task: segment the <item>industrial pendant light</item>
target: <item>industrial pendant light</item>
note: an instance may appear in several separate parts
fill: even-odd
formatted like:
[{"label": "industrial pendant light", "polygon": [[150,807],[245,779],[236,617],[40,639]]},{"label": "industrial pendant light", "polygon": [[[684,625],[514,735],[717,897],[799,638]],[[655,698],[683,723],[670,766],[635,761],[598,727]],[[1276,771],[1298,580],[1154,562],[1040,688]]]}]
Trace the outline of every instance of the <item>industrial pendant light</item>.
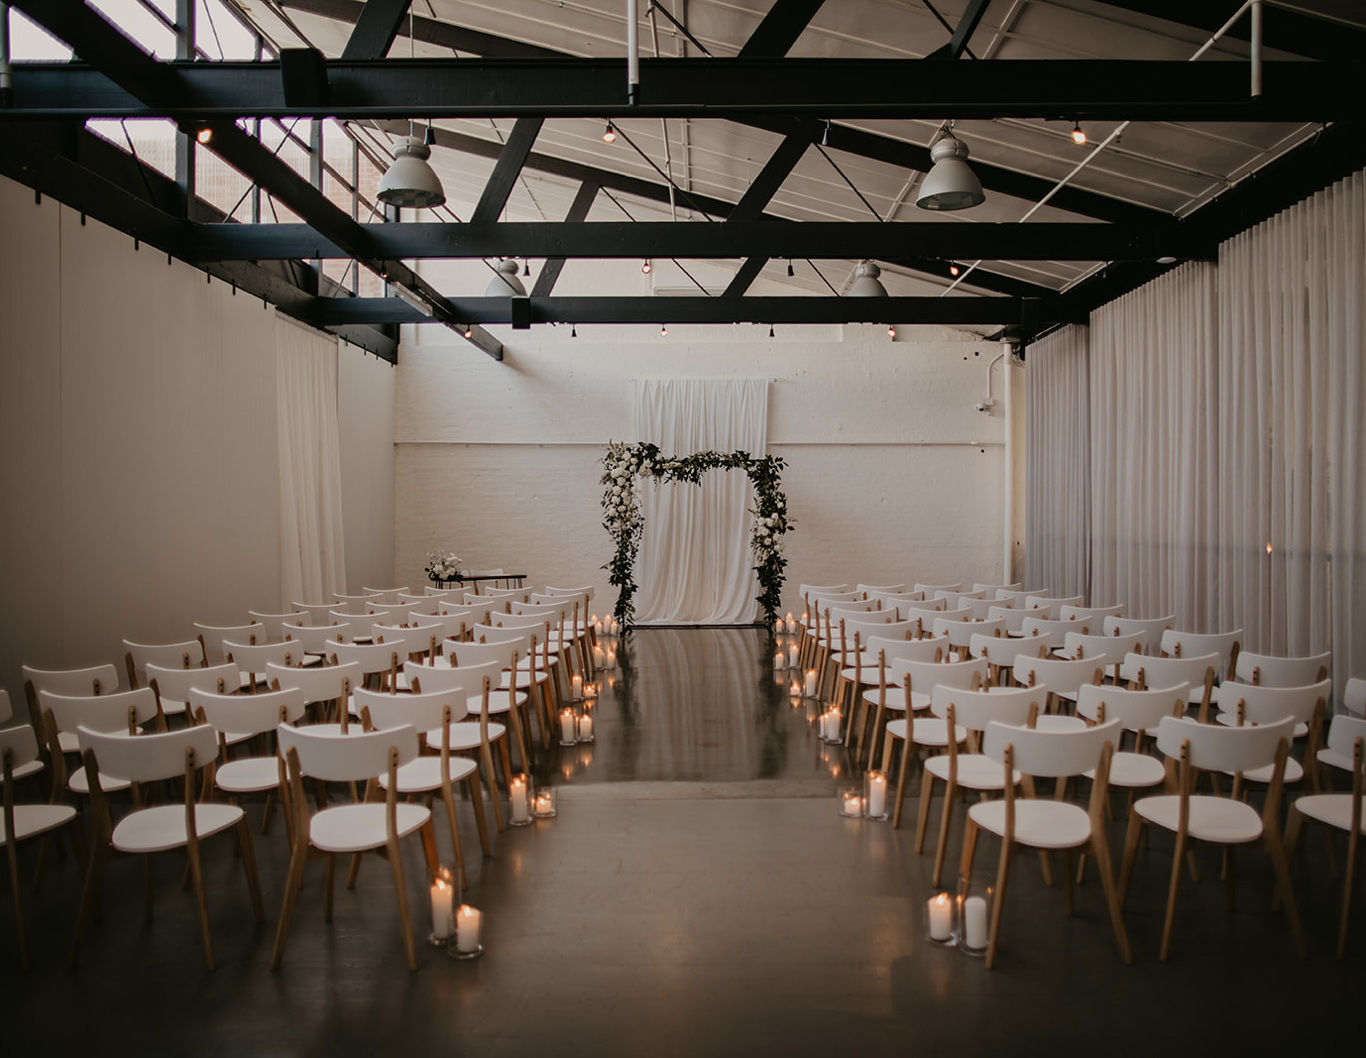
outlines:
[{"label": "industrial pendant light", "polygon": [[847,296],[856,297],[887,297],[888,293],[878,278],[881,272],[880,267],[870,261],[865,260],[857,266],[854,279]]},{"label": "industrial pendant light", "polygon": [[932,167],[922,183],[916,201],[918,207],[931,210],[950,211],[978,206],[986,199],[980,182],[967,164],[969,152],[967,146],[953,136],[946,126],[931,149]]},{"label": "industrial pendant light", "polygon": [[489,297],[503,297],[526,296],[527,292],[518,276],[519,266],[516,258],[508,258],[501,261],[497,267],[497,272],[487,287],[485,294]]},{"label": "industrial pendant light", "polygon": [[[392,148],[395,160],[388,168],[381,181],[377,196],[383,202],[394,207],[417,208],[436,208],[445,202],[444,189],[428,162],[431,152],[425,141],[432,130],[429,124],[423,137],[417,135],[414,122],[410,121],[410,136],[396,142]],[[414,12],[410,6],[410,58],[415,56]]]}]

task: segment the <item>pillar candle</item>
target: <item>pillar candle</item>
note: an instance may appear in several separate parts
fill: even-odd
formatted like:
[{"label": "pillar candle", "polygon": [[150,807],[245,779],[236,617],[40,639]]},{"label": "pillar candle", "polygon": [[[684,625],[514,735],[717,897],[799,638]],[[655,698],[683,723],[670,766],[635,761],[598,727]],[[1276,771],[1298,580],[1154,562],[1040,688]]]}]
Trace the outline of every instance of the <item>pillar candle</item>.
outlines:
[{"label": "pillar candle", "polygon": [[964,943],[967,948],[978,949],[986,947],[988,933],[986,900],[980,896],[969,896],[964,902],[963,914],[964,920]]},{"label": "pillar candle", "polygon": [[593,623],[594,627],[595,635],[600,638],[604,635],[604,630],[603,621],[595,619]]},{"label": "pillar candle", "polygon": [[620,626],[618,620],[614,618],[611,622],[610,633],[614,637],[618,635]]},{"label": "pillar candle", "polygon": [[572,698],[577,701],[583,698],[583,676],[577,673],[572,676]]},{"label": "pillar candle", "polygon": [[595,646],[593,656],[595,670],[604,668],[605,657],[602,646]]},{"label": "pillar candle", "polygon": [[784,621],[780,618],[774,620],[774,630],[775,634],[779,635],[783,634],[784,628]]},{"label": "pillar candle", "polygon": [[802,687],[799,681],[793,679],[790,689],[790,697],[794,699],[798,699],[802,697]]},{"label": "pillar candle", "polygon": [[578,720],[578,738],[582,741],[587,741],[593,738],[593,720],[591,714],[586,713]]},{"label": "pillar candle", "polygon": [[615,669],[616,665],[616,652],[612,649],[608,649],[605,654],[606,660],[606,667],[609,671]]},{"label": "pillar candle", "polygon": [[773,668],[776,670],[782,670],[786,665],[786,654],[780,650],[774,654],[774,661]]},{"label": "pillar candle", "polygon": [[552,790],[543,790],[537,793],[535,801],[535,814],[538,816],[551,816],[555,813],[554,795]]},{"label": "pillar candle", "polygon": [[816,695],[816,673],[814,669],[806,671],[805,680],[805,696],[813,699]]},{"label": "pillar candle", "polygon": [[799,651],[797,645],[793,645],[788,648],[787,657],[787,667],[795,669],[799,664]]},{"label": "pillar candle", "polygon": [[868,815],[873,818],[881,817],[886,811],[886,794],[887,780],[885,775],[879,772],[870,773],[869,782],[868,805]]},{"label": "pillar candle", "polygon": [[457,950],[461,953],[469,954],[475,952],[479,949],[482,920],[482,912],[470,906],[462,904],[459,909],[456,918]]},{"label": "pillar candle", "polygon": [[796,622],[793,614],[790,610],[786,615],[785,620],[786,632],[789,634],[795,634],[796,630]]},{"label": "pillar candle", "polygon": [[928,901],[928,913],[929,933],[932,940],[939,941],[946,941],[950,939],[952,928],[952,903],[947,893],[940,893]]},{"label": "pillar candle", "polygon": [[843,796],[843,810],[845,815],[852,816],[857,816],[862,814],[862,806],[861,797],[856,791],[846,791]]},{"label": "pillar candle", "polygon": [[561,742],[568,744],[576,742],[576,734],[575,715],[572,709],[566,708],[561,711],[560,717],[561,721]]},{"label": "pillar candle", "polygon": [[513,778],[509,791],[509,800],[511,813],[512,822],[524,822],[529,819],[528,795],[525,777],[520,775]]},{"label": "pillar candle", "polygon": [[432,915],[432,935],[438,939],[445,939],[450,936],[453,926],[453,887],[438,876],[431,886],[430,896]]}]

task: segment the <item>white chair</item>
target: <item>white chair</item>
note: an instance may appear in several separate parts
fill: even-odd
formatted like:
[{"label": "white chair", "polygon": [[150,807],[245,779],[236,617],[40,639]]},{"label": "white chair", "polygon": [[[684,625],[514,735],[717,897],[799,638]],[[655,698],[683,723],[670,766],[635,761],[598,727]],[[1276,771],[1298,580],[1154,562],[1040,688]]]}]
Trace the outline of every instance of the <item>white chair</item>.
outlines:
[{"label": "white chair", "polygon": [[1072,660],[1045,657],[1041,658],[1018,657],[1012,671],[1013,678],[1017,684],[1028,686],[1038,683],[1048,685],[1050,692],[1046,712],[1055,712],[1062,701],[1075,702],[1079,688],[1085,684],[1101,684],[1104,677],[1104,665],[1100,659],[1087,658]]},{"label": "white chair", "polygon": [[248,610],[248,614],[254,621],[265,625],[270,641],[278,641],[291,637],[294,628],[313,623],[312,615],[307,611],[296,610],[283,613],[262,613]]},{"label": "white chair", "polygon": [[309,658],[302,644],[291,640],[251,644],[238,643],[225,640],[222,645],[225,661],[235,665],[239,673],[239,687],[254,692],[258,685],[266,682],[266,667],[272,664],[287,667],[302,665],[307,660],[316,662],[316,658]]},{"label": "white chair", "polygon": [[[1071,915],[1073,895],[1071,853],[1076,850],[1096,858],[1120,954],[1125,964],[1133,961],[1122,917],[1104,827],[1104,810],[1112,752],[1120,732],[1119,720],[1075,731],[1055,732],[989,723],[985,732],[984,755],[1001,766],[1005,799],[974,804],[969,809],[963,844],[961,875],[970,880],[979,830],[986,830],[1002,839],[986,956],[986,968],[994,966],[1012,856],[1017,845],[1038,849],[1045,858],[1050,850],[1064,851],[1065,910]],[[1015,772],[1025,776],[1054,778],[1059,782],[1093,769],[1095,774],[1088,809],[1063,801],[1015,797]]]},{"label": "white chair", "polygon": [[292,629],[291,633],[305,655],[326,657],[335,652],[335,644],[350,641],[353,635],[353,625],[349,622],[344,623],[333,622],[310,626],[305,626]]},{"label": "white chair", "polygon": [[1190,702],[1198,707],[1200,722],[1206,722],[1221,659],[1217,652],[1205,655],[1179,658],[1129,654],[1119,668],[1119,678],[1133,688],[1166,687],[1188,682],[1191,688],[1189,694]]},{"label": "white chair", "polygon": [[987,608],[987,616],[989,620],[1004,620],[1007,633],[1016,636],[1020,636],[1023,623],[1028,617],[1038,619],[1041,615],[1037,609],[1029,610],[1023,608],[994,605]]},{"label": "white chair", "polygon": [[379,598],[386,603],[397,602],[408,593],[408,586],[380,589],[362,586],[362,591],[368,595]]},{"label": "white chair", "polygon": [[1288,816],[1285,841],[1293,857],[1304,820],[1308,819],[1348,833],[1348,851],[1336,957],[1341,960],[1345,953],[1352,892],[1357,868],[1359,843],[1363,828],[1363,761],[1366,756],[1366,720],[1348,715],[1334,716],[1329,730],[1327,750],[1337,756],[1351,761],[1352,787],[1350,794],[1320,794],[1301,797],[1291,804]]},{"label": "white chair", "polygon": [[[43,732],[42,716],[38,696],[39,691],[46,690],[56,694],[68,696],[95,696],[119,691],[119,676],[114,664],[105,664],[83,668],[60,670],[42,670],[25,665],[21,667],[31,724],[36,732]],[[79,751],[73,727],[70,736],[64,735],[61,744],[61,751],[72,753]]]},{"label": "white chair", "polygon": [[996,598],[1004,604],[1008,604],[1016,608],[1026,608],[1026,599],[1048,597],[1049,593],[1047,589],[1030,590],[1002,588],[996,590]]},{"label": "white chair", "polygon": [[254,621],[244,625],[226,626],[217,626],[194,622],[197,633],[196,637],[204,651],[205,660],[211,665],[223,664],[224,659],[221,647],[223,640],[228,639],[234,642],[249,643],[266,642],[268,637],[267,627],[261,623]]},{"label": "white chair", "polygon": [[[515,649],[517,656],[516,664],[509,662],[501,689],[515,689],[529,692],[528,706],[534,701],[536,708],[529,710],[536,715],[538,725],[541,729],[544,747],[549,750],[551,742],[551,732],[557,728],[554,718],[558,708],[558,697],[552,702],[553,681],[543,653],[543,629],[524,629],[504,628],[481,625],[472,630],[474,644],[455,644],[459,664],[469,664],[471,659],[471,646],[487,646],[490,653],[473,656],[476,663],[491,660],[500,651],[506,656]],[[526,732],[529,740],[531,731],[528,725]]]},{"label": "white chair", "polygon": [[136,689],[146,685],[145,667],[148,662],[167,668],[178,667],[183,668],[204,667],[208,664],[204,644],[197,640],[165,644],[145,644],[137,643],[124,639],[125,663],[130,689]]},{"label": "white chair", "polygon": [[1146,636],[1144,653],[1159,653],[1161,638],[1164,632],[1172,628],[1175,620],[1174,614],[1151,619],[1142,619],[1108,616],[1102,619],[1101,633],[1107,635],[1129,635],[1143,632]]},{"label": "white chair", "polygon": [[1020,657],[1047,657],[1052,641],[1052,635],[1041,635],[1029,638],[1001,637],[979,633],[969,637],[969,656],[987,659],[991,684],[1000,685],[1002,672],[1009,674]]},{"label": "white chair", "polygon": [[[1332,696],[1332,680],[1325,679],[1318,683],[1299,687],[1268,686],[1225,682],[1215,689],[1213,699],[1220,709],[1215,720],[1225,726],[1264,725],[1289,717],[1294,720],[1293,737],[1307,737],[1304,759],[1310,762],[1316,760],[1327,706]],[[1287,759],[1283,779],[1284,783],[1296,783],[1305,777],[1305,770],[1293,756]],[[1248,781],[1263,783],[1270,780],[1270,768],[1247,770],[1242,777]],[[1310,790],[1317,793],[1318,785],[1316,768],[1308,769]],[[1238,796],[1239,790],[1235,785],[1234,796]]]},{"label": "white chair", "polygon": [[[1163,962],[1168,958],[1182,867],[1190,842],[1205,841],[1229,848],[1258,842],[1268,850],[1297,949],[1302,958],[1307,955],[1281,839],[1279,813],[1284,769],[1294,725],[1292,717],[1269,725],[1235,727],[1198,723],[1187,718],[1163,717],[1158,724],[1157,746],[1167,757],[1180,760],[1177,793],[1138,799],[1130,809],[1120,887],[1121,908],[1125,901],[1143,828],[1152,824],[1174,832],[1176,839],[1160,953]],[[1272,771],[1261,815],[1251,805],[1236,799],[1194,794],[1195,779],[1200,771],[1247,773],[1271,765]]]},{"label": "white chair", "polygon": [[[159,715],[154,691],[145,687],[134,691],[116,692],[112,694],[79,696],[59,695],[49,691],[38,691],[42,732],[48,745],[53,769],[53,790],[67,790],[83,796],[90,795],[90,783],[83,763],[68,772],[64,750],[58,751],[64,740],[72,747],[71,752],[80,752],[79,729],[83,727],[99,731],[129,735],[137,734],[141,725],[156,720]],[[116,775],[102,775],[100,779],[105,793],[129,789],[129,781]]]},{"label": "white chair", "polygon": [[1019,632],[1021,636],[1026,638],[1041,634],[1051,634],[1058,640],[1069,634],[1089,634],[1090,626],[1089,622],[1037,617],[1033,616],[1041,611],[1037,608],[1031,610],[1021,611],[1027,615],[1020,621]]},{"label": "white chair", "polygon": [[950,648],[955,651],[961,660],[970,656],[972,638],[976,636],[988,636],[1004,638],[1006,633],[1004,617],[986,621],[965,621],[941,616],[934,619],[931,626],[935,636],[943,635],[948,638]]},{"label": "white chair", "polygon": [[407,658],[406,643],[349,643],[337,643],[332,655],[340,665],[358,664],[365,677],[376,677],[380,689],[395,689],[398,672]]},{"label": "white chair", "polygon": [[869,717],[872,721],[869,760],[877,760],[877,749],[887,711],[905,712],[910,695],[905,686],[907,671],[904,663],[915,661],[937,662],[942,660],[948,647],[947,637],[892,641],[875,637],[870,639],[866,654],[877,659],[876,668],[869,671],[877,673],[877,686],[861,693],[861,705],[857,715],[850,715],[848,740],[854,741],[854,732],[857,728],[855,757],[862,762]]},{"label": "white chair", "polygon": [[[399,840],[420,831],[428,868],[437,869],[431,811],[424,806],[398,802],[398,769],[418,758],[418,735],[412,726],[352,734],[345,738],[281,724],[277,731],[283,776],[294,821],[291,859],[271,962],[272,971],[281,965],[290,919],[308,859],[325,858],[324,920],[331,923],[336,856],[377,851],[390,862],[409,969],[415,971],[417,967]],[[386,774],[388,782],[382,803],[369,798],[379,783],[368,786],[366,802],[323,807],[310,817],[301,781],[306,777],[328,782],[353,782],[374,780]]]},{"label": "white chair", "polygon": [[[912,722],[911,712],[927,710],[930,706],[933,689],[937,686],[976,690],[987,685],[987,663],[979,658],[958,662],[895,662],[892,670],[902,681],[902,702],[909,705],[909,710],[900,718],[888,721],[885,726],[886,740],[883,747],[882,770],[888,774],[897,740],[904,742],[899,765],[893,826],[899,827],[912,744],[936,750],[947,746],[951,731],[942,719],[932,717]],[[954,729],[953,736],[961,742],[964,736]]]},{"label": "white chair", "polygon": [[965,606],[968,601],[984,601],[987,593],[983,590],[965,591],[951,591],[941,590],[934,593],[933,598],[938,599],[943,599],[949,609],[957,609]]},{"label": "white chair", "polygon": [[150,663],[145,668],[148,685],[156,698],[158,714],[158,730],[165,730],[165,714],[184,714],[191,689],[201,689],[223,694],[235,693],[240,687],[240,673],[237,665],[230,661],[219,665],[192,669],[166,668]]},{"label": "white chair", "polygon": [[[957,740],[948,740],[946,752],[926,759],[922,778],[915,847],[917,854],[922,854],[935,779],[945,783],[939,833],[931,885],[940,886],[954,806],[963,790],[983,793],[1003,791],[1003,771],[984,754],[959,752]],[[988,688],[976,691],[939,685],[932,690],[931,710],[934,715],[971,734],[980,734],[993,721],[1014,726],[1034,725],[1047,688]]]},{"label": "white chair", "polygon": [[1057,615],[1060,620],[1085,621],[1094,629],[1100,626],[1106,617],[1121,617],[1125,607],[1119,605],[1104,607],[1090,607],[1068,604],[1062,604],[1057,609]]},{"label": "white chair", "polygon": [[[303,717],[306,704],[303,691],[298,688],[261,692],[254,695],[225,694],[197,689],[190,690],[188,701],[197,722],[210,724],[219,732],[220,756],[225,758],[228,745],[271,732],[284,723],[294,724]],[[267,833],[279,784],[278,756],[272,754],[267,756],[243,757],[223,761],[214,769],[215,786],[226,795],[230,804],[237,805],[241,795],[267,793],[260,833]]]},{"label": "white chair", "polygon": [[1115,686],[1085,685],[1079,688],[1077,700],[1077,714],[1089,721],[1099,724],[1118,719],[1125,731],[1132,732],[1135,739],[1134,752],[1122,752],[1117,748],[1112,758],[1109,785],[1131,790],[1149,788],[1163,784],[1168,776],[1162,760],[1142,751],[1142,739],[1155,733],[1162,716],[1184,716],[1189,686],[1183,683],[1169,688],[1134,690]]},{"label": "white chair", "polygon": [[1053,597],[1047,594],[1026,596],[1022,605],[1024,609],[1046,609],[1050,611],[1052,616],[1058,616],[1062,607],[1067,606],[1080,607],[1085,605],[1084,596],[1061,597]]},{"label": "white chair", "polygon": [[305,603],[294,601],[289,603],[295,612],[303,612],[309,614],[309,620],[304,627],[330,624],[335,620],[331,615],[331,611],[339,608],[335,602],[313,603]]},{"label": "white chair", "polygon": [[55,786],[50,804],[29,804],[16,802],[14,786],[16,780],[34,772],[34,764],[41,770],[37,739],[31,726],[22,726],[0,730],[0,760],[3,766],[3,815],[0,819],[0,841],[6,849],[22,969],[29,970],[22,899],[22,885],[18,867],[17,848],[19,842],[42,836],[74,822],[70,835],[79,860],[86,860],[84,837],[75,808],[60,803],[60,787]]},{"label": "white chair", "polygon": [[[32,759],[16,764],[13,776],[16,780],[21,780],[44,771],[45,762],[39,754]],[[12,704],[7,690],[0,688],[0,727],[6,726],[13,716]],[[30,729],[35,731],[35,738],[42,729],[42,724],[35,726],[30,725]],[[40,747],[43,740],[39,739]]]},{"label": "white chair", "polygon": [[990,612],[993,608],[1002,609],[1012,609],[1012,607],[1000,600],[991,598],[964,600],[963,605],[970,611],[972,621],[985,621],[990,619]]},{"label": "white chair", "polygon": [[1356,678],[1348,678],[1342,697],[1342,706],[1347,713],[1359,716],[1366,715],[1366,679]]},{"label": "white chair", "polygon": [[963,587],[961,582],[934,585],[936,584],[914,583],[913,590],[924,593],[925,597],[929,599],[935,598],[937,592],[961,592]]},{"label": "white chair", "polygon": [[1102,661],[1107,667],[1107,676],[1118,679],[1120,668],[1128,654],[1143,653],[1146,642],[1146,633],[1140,632],[1124,636],[1116,635],[1096,635],[1073,632],[1064,632],[1061,656],[1071,659],[1083,659]]},{"label": "white chair", "polygon": [[373,644],[403,645],[400,660],[405,661],[417,656],[434,657],[439,651],[446,634],[446,624],[440,620],[411,620],[408,625],[398,626],[389,623],[371,625],[370,633]]},{"label": "white chair", "polygon": [[354,663],[300,668],[267,663],[265,672],[271,691],[296,688],[303,692],[306,705],[317,704],[321,706],[318,721],[325,723],[335,721],[341,734],[348,733],[351,693],[363,683],[362,665]]},{"label": "white chair", "polygon": [[1215,682],[1234,678],[1236,662],[1241,651],[1242,629],[1221,633],[1196,633],[1167,629],[1162,632],[1158,646],[1159,651],[1165,656],[1175,658],[1201,656],[1216,653],[1220,656],[1220,663]]},{"label": "white chair", "polygon": [[1255,685],[1289,687],[1317,683],[1328,677],[1332,664],[1332,653],[1328,652],[1304,657],[1286,657],[1242,652],[1238,656],[1235,666],[1235,676],[1238,680]]},{"label": "white chair", "polygon": [[1000,598],[999,593],[1003,591],[1019,591],[1022,587],[1022,582],[1016,582],[1008,584],[990,584],[979,582],[975,582],[972,590],[984,592],[986,598]]},{"label": "white chair", "polygon": [[[436,738],[438,745],[433,747],[433,737],[426,740],[427,749],[436,749],[436,755],[421,755],[397,770],[398,794],[410,799],[418,795],[439,795],[446,811],[450,839],[462,890],[468,887],[453,790],[453,783],[465,781],[476,818],[483,854],[490,853],[476,761],[460,756],[452,757],[450,727],[469,715],[463,691],[395,694],[358,690],[353,697],[368,731],[373,727],[388,729],[407,725]],[[389,780],[387,775],[380,775],[380,788],[387,790]]]},{"label": "white chair", "polygon": [[[184,803],[135,808],[114,826],[103,787],[98,777],[90,788],[95,835],[71,949],[72,966],[95,903],[96,890],[106,860],[115,854],[145,856],[184,847],[196,898],[207,967],[212,970],[215,964],[199,845],[202,840],[234,829],[256,921],[264,920],[257,868],[247,816],[239,806],[196,802],[197,771],[215,762],[219,747],[218,731],[210,725],[201,725],[171,732],[129,737],[80,727],[79,732],[86,773],[98,776],[103,770],[135,784],[175,778],[182,781]],[[150,872],[147,877],[146,917],[151,920]]]}]

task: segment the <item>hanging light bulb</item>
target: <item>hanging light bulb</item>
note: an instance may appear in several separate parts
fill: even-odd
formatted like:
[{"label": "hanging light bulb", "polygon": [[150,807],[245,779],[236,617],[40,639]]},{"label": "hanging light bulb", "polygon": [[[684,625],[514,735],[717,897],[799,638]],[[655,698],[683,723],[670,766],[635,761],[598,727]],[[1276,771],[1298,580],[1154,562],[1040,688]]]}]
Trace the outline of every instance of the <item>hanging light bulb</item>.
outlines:
[{"label": "hanging light bulb", "polygon": [[530,277],[529,262],[524,259],[522,275],[525,277]]},{"label": "hanging light bulb", "polygon": [[789,259],[787,265],[787,277],[793,277],[795,273],[794,272],[793,263],[791,259]]},{"label": "hanging light bulb", "polygon": [[770,324],[769,332],[768,337],[773,339],[775,336],[774,332],[774,328],[772,324]]},{"label": "hanging light bulb", "polygon": [[831,126],[831,122],[827,118],[821,140],[821,146],[829,146],[829,138]]},{"label": "hanging light bulb", "polygon": [[571,338],[577,338],[576,325],[571,324]]},{"label": "hanging light bulb", "polygon": [[894,324],[892,325],[888,325],[887,330],[888,336],[894,339],[896,336],[896,329]]},{"label": "hanging light bulb", "polygon": [[1080,146],[1084,146],[1087,142],[1087,136],[1078,123],[1074,123],[1074,128],[1071,133],[1071,137],[1074,143]]},{"label": "hanging light bulb", "polygon": [[642,274],[649,274],[652,270],[652,266],[649,259],[645,259],[642,264],[641,269]]},{"label": "hanging light bulb", "polygon": [[199,130],[196,136],[197,142],[203,145],[209,144],[213,137],[213,131],[210,126],[204,125]]},{"label": "hanging light bulb", "polygon": [[664,338],[668,336],[667,323],[661,325],[660,333],[660,337]]},{"label": "hanging light bulb", "polygon": [[471,326],[466,324],[463,331],[463,335],[467,340],[473,336],[473,330]]},{"label": "hanging light bulb", "polygon": [[603,142],[610,144],[616,142],[617,134],[611,122],[607,121],[602,137]]},{"label": "hanging light bulb", "polygon": [[949,273],[952,277],[957,277],[961,271],[960,267],[955,263],[951,262],[948,269]]}]

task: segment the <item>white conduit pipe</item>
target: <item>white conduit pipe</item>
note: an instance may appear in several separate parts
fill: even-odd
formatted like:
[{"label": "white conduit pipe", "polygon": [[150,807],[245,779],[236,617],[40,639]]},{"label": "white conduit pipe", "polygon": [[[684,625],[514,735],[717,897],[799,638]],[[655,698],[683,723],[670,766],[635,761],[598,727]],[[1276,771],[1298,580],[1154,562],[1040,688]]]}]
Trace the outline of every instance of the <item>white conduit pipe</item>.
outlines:
[{"label": "white conduit pipe", "polygon": [[13,76],[10,53],[9,26],[9,7],[7,3],[0,2],[0,106],[8,107],[12,101],[13,89]]},{"label": "white conduit pipe", "polygon": [[[1003,529],[1003,584],[1013,583],[1013,531],[1015,519],[1015,484],[1012,380],[1013,346],[1008,342],[1002,342],[1002,365],[1002,399],[1005,410]],[[989,364],[989,382],[991,369]]]},{"label": "white conduit pipe", "polygon": [[638,8],[637,0],[626,0],[628,67],[628,105],[635,106],[638,100],[639,80],[639,53]]},{"label": "white conduit pipe", "polygon": [[[1187,61],[1196,61],[1222,37],[1226,34],[1248,8],[1253,8],[1253,39],[1252,60],[1253,96],[1260,96],[1261,64],[1261,0],[1246,0],[1217,32],[1208,39]],[[1121,135],[1131,122],[1126,120],[1064,177],[1020,219],[1019,223],[1025,222]],[[973,271],[982,264],[983,260],[979,259],[967,267],[939,296],[946,296]]]}]

